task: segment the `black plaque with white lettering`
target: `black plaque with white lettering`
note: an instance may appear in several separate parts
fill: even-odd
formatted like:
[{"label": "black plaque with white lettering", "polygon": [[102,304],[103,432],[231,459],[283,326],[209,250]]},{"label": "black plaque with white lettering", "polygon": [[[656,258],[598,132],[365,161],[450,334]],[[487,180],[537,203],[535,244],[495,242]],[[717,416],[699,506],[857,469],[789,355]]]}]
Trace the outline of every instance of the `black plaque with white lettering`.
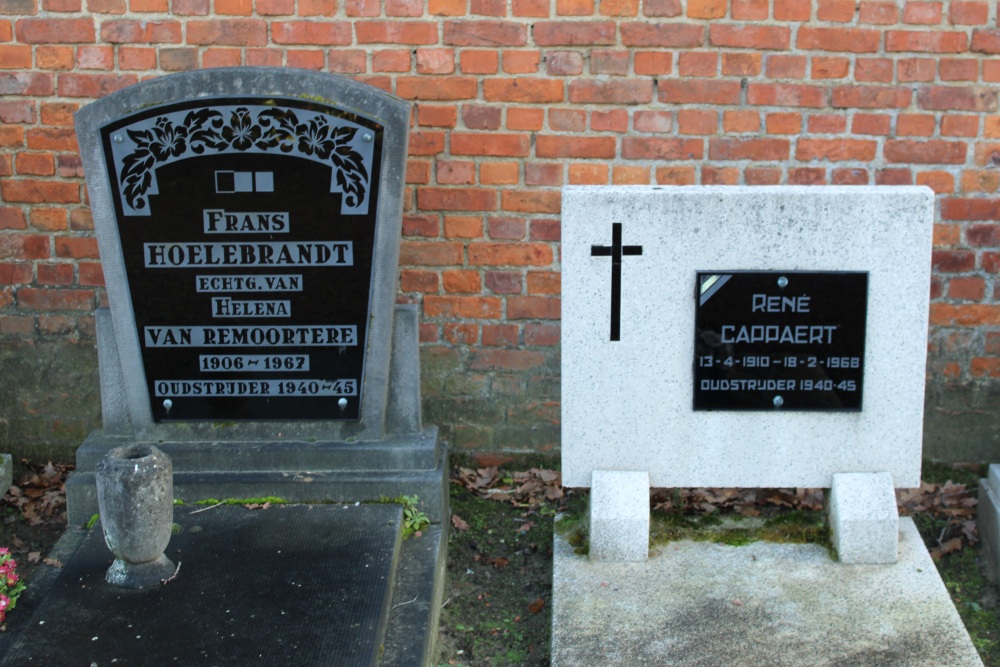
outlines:
[{"label": "black plaque with white lettering", "polygon": [[375,122],[337,108],[302,99],[243,97],[202,99],[150,108],[105,125],[102,131],[126,273],[154,420],[252,420],[359,419],[370,303],[383,128]]},{"label": "black plaque with white lettering", "polygon": [[863,272],[768,272],[706,271],[697,274],[694,376],[694,410],[784,410],[861,411],[862,405],[868,274]]}]

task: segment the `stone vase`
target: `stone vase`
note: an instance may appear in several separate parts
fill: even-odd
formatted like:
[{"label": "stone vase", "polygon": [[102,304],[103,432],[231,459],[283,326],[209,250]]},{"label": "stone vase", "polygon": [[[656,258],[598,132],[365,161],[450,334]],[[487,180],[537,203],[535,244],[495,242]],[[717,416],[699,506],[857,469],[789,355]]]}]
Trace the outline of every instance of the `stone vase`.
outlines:
[{"label": "stone vase", "polygon": [[107,572],[106,580],[111,584],[128,588],[142,588],[157,585],[175,574],[175,566],[163,553],[170,539],[173,521],[172,465],[170,459],[154,445],[134,444],[111,449],[96,467],[96,478],[100,516],[106,543],[116,559]]}]

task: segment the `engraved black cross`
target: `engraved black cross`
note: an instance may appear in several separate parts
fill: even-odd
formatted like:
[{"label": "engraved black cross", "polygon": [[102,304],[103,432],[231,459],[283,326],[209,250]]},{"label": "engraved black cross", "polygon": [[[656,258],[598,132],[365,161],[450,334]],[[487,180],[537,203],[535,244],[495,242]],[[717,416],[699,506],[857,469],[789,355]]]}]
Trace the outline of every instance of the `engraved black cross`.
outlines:
[{"label": "engraved black cross", "polygon": [[612,232],[612,246],[606,246],[592,245],[591,256],[610,256],[612,260],[611,307],[610,341],[620,341],[621,288],[622,257],[626,255],[631,256],[642,255],[642,245],[622,246],[622,223],[613,223]]}]

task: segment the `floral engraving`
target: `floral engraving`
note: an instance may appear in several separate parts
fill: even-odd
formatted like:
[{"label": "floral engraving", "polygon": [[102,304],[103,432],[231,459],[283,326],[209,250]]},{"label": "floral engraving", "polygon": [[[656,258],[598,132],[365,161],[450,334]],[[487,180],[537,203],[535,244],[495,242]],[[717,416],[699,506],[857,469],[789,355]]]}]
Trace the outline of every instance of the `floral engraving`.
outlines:
[{"label": "floral engraving", "polygon": [[166,116],[159,117],[149,129],[126,131],[136,148],[123,158],[120,178],[124,197],[132,208],[140,210],[146,207],[145,196],[152,184],[152,172],[157,163],[179,158],[188,151],[200,155],[211,152],[248,150],[294,152],[331,164],[335,169],[337,183],[343,192],[346,206],[357,207],[364,199],[369,176],[364,159],[351,145],[359,128],[347,126],[332,126],[326,116],[318,114],[302,120],[291,109],[272,107],[254,112],[245,107],[239,107],[229,113],[228,122],[223,112],[208,108],[191,111],[185,115],[182,122],[174,123]]}]

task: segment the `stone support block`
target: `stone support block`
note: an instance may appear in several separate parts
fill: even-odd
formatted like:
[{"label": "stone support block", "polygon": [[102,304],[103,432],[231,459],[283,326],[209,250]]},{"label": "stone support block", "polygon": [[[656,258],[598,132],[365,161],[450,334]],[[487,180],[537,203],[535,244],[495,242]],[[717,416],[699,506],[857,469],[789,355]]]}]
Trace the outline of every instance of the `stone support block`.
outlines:
[{"label": "stone support block", "polygon": [[829,519],[833,544],[842,563],[853,564],[894,564],[898,560],[899,519],[892,477],[888,472],[873,473],[835,473],[830,491],[829,506]]},{"label": "stone support block", "polygon": [[608,561],[646,561],[648,557],[650,520],[649,499],[649,472],[619,471],[593,471],[591,480],[589,550],[591,560]]}]

